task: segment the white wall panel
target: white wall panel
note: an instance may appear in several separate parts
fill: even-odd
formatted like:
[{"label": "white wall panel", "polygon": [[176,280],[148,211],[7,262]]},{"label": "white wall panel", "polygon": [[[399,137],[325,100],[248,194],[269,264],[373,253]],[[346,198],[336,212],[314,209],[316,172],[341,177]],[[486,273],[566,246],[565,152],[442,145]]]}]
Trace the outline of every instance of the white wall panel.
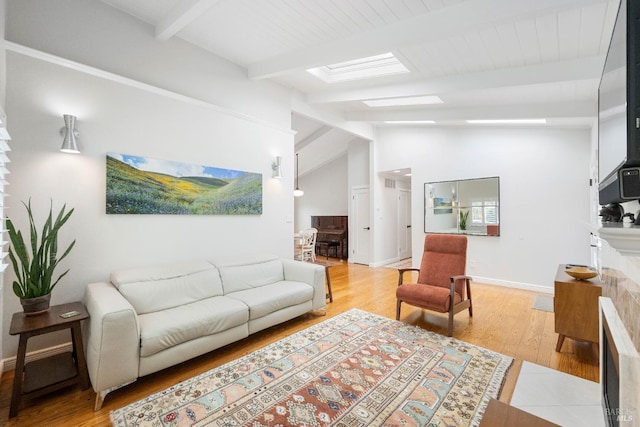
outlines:
[{"label": "white wall panel", "polygon": [[[501,215],[501,237],[469,236],[468,273],[480,280],[552,292],[554,275],[559,263],[589,263],[589,179],[590,133],[586,130],[523,129],[460,129],[450,128],[428,129],[416,127],[400,129],[387,127],[378,129],[378,140],[376,144],[377,170],[389,170],[402,167],[410,167],[412,171],[413,249],[414,258],[419,255],[424,241],[423,219],[424,201],[423,184],[427,182],[495,176],[500,176]],[[376,256],[383,256],[385,241],[376,247]]]},{"label": "white wall panel", "polygon": [[[52,198],[55,209],[65,203],[76,211],[60,234],[61,242],[77,239],[76,246],[62,266],[71,270],[53,294],[52,304],[82,299],[86,283],[107,279],[112,270],[195,258],[210,259],[221,254],[268,253],[289,257],[294,253],[291,243],[292,223],[286,221],[293,213],[292,189],[293,179],[293,136],[291,132],[216,110],[170,98],[62,67],[11,51],[8,55],[8,112],[12,118],[11,130],[15,148],[11,154],[10,174],[12,196],[8,203],[10,215],[18,227],[25,228],[26,220],[20,201],[31,199],[37,216],[44,215]],[[241,216],[157,215],[105,215],[106,164],[105,154],[111,152],[261,173],[263,177],[263,215]],[[64,113],[76,115],[81,155],[70,155],[59,152],[61,141],[59,131]],[[4,292],[5,325],[9,324],[10,314],[20,310],[18,299],[6,288]],[[284,179],[271,179],[271,163],[277,155],[283,156]],[[5,335],[5,357],[16,353],[17,338]],[[56,336],[43,336],[40,346],[51,345]],[[11,283],[11,273],[5,278]]]}]

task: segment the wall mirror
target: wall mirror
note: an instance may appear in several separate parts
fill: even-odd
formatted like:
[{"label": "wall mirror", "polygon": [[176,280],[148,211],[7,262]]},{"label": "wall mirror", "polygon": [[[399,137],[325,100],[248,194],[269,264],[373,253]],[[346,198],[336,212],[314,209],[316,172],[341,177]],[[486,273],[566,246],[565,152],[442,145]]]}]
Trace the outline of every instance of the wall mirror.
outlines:
[{"label": "wall mirror", "polygon": [[499,183],[499,177],[489,177],[484,178],[424,183],[425,205],[424,227],[425,233],[443,233],[496,236],[500,236]]}]

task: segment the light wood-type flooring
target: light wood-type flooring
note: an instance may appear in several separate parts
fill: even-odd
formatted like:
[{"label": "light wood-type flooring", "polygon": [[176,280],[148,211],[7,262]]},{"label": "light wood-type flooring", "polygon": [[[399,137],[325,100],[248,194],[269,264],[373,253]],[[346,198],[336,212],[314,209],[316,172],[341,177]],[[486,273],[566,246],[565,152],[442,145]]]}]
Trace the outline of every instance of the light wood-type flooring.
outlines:
[{"label": "light wood-type flooring", "polygon": [[[91,388],[82,392],[77,385],[31,401],[22,402],[18,416],[10,420],[8,418],[13,372],[3,372],[0,383],[0,426],[67,426],[72,427],[109,425],[109,412],[239,357],[295,332],[352,308],[357,308],[395,319],[397,270],[384,267],[371,268],[364,266],[342,262],[330,270],[334,301],[328,304],[326,317],[307,314],[190,361],[140,379],[135,383],[108,394],[101,411],[93,412],[95,394]],[[514,357],[516,362],[511,369],[501,395],[501,400],[509,402],[521,363],[524,360],[598,382],[598,362],[591,345],[566,339],[561,352],[555,352],[557,336],[554,332],[554,314],[530,308],[537,293],[486,284],[472,283],[474,315],[471,320],[466,311],[456,314],[453,337]],[[403,304],[401,320],[440,333],[446,333],[447,317],[443,315],[428,312]]]}]

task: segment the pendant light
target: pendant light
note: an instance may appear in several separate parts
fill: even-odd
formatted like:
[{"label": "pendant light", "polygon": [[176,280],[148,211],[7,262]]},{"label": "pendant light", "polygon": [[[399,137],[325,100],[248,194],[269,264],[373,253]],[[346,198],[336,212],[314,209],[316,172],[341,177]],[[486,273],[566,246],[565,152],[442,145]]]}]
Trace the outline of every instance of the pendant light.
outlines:
[{"label": "pendant light", "polygon": [[299,197],[303,195],[304,195],[304,191],[299,189],[298,184],[298,153],[296,153],[296,187],[293,194],[294,194],[295,197]]}]

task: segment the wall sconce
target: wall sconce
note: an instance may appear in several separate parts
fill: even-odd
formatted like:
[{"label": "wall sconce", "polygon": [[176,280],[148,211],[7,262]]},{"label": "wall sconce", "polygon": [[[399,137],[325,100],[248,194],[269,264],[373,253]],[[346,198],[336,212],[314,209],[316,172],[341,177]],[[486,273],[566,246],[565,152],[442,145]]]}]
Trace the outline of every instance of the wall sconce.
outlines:
[{"label": "wall sconce", "polygon": [[66,115],[66,114],[62,117],[64,118],[65,126],[60,129],[60,133],[63,137],[63,142],[60,151],[67,153],[72,153],[76,154],[80,152],[78,148],[76,137],[77,139],[79,136],[79,132],[75,129],[75,125],[76,117],[72,115]]},{"label": "wall sconce", "polygon": [[272,177],[274,178],[278,178],[278,179],[282,178],[282,174],[281,165],[282,158],[281,156],[277,156],[275,161],[272,164]]}]

